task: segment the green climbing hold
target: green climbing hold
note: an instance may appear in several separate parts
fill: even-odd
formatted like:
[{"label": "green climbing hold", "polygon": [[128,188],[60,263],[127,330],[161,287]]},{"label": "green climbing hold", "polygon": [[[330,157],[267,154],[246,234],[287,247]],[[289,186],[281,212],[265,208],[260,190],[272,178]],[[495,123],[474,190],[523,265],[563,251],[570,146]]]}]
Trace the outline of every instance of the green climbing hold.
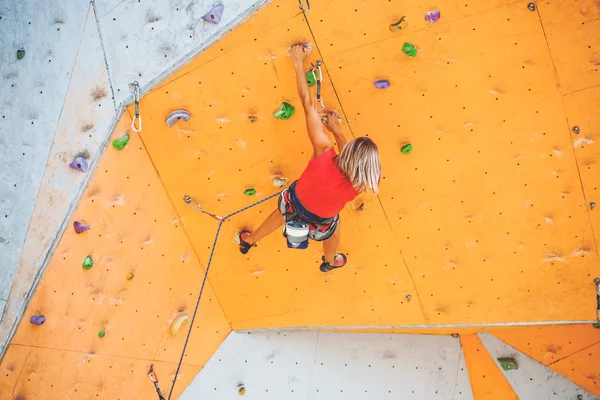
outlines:
[{"label": "green climbing hold", "polygon": [[600,329],[600,323],[593,323],[592,326],[596,329]]},{"label": "green climbing hold", "polygon": [[106,333],[105,330],[100,330],[98,333],[98,337],[101,338],[105,337]]},{"label": "green climbing hold", "polygon": [[406,144],[401,148],[401,152],[404,154],[409,154],[413,149],[413,145],[411,144]]},{"label": "green climbing hold", "polygon": [[17,51],[17,58],[18,60],[22,60],[25,56],[26,52],[24,48],[19,48]]},{"label": "green climbing hold", "polygon": [[412,57],[416,57],[417,53],[417,50],[414,45],[413,45],[409,43],[404,43],[402,47],[402,52],[407,55]]},{"label": "green climbing hold", "polygon": [[252,196],[256,195],[256,190],[253,188],[251,188],[246,190],[245,189],[244,194],[248,196]]},{"label": "green climbing hold", "polygon": [[88,256],[86,256],[82,264],[82,267],[87,270],[91,269],[93,267],[94,263],[92,258],[89,254]]},{"label": "green climbing hold", "polygon": [[294,107],[290,104],[286,102],[283,102],[279,110],[273,114],[276,118],[280,119],[285,120],[289,119],[294,113]]},{"label": "green climbing hold", "polygon": [[130,136],[128,133],[125,133],[125,135],[119,139],[114,140],[112,143],[113,147],[118,150],[122,150],[127,144],[129,142]]},{"label": "green climbing hold", "polygon": [[497,360],[504,371],[514,370],[518,369],[518,366],[515,360],[511,358],[498,358]]},{"label": "green climbing hold", "polygon": [[306,80],[308,84],[309,87],[311,87],[315,85],[316,84],[319,77],[319,75],[318,70],[310,70],[306,75]]}]

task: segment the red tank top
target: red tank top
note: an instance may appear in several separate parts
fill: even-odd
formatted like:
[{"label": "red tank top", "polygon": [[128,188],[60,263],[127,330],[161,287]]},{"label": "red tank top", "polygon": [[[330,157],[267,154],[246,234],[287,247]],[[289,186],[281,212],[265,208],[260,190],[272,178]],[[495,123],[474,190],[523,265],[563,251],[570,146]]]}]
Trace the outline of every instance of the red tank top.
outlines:
[{"label": "red tank top", "polygon": [[296,194],[298,199],[307,210],[316,215],[322,218],[331,218],[337,214],[342,210],[346,203],[352,200],[357,196],[357,192],[353,187],[349,179],[338,169],[333,160],[336,155],[335,149],[332,149],[309,161],[307,168],[303,172],[296,185]]}]

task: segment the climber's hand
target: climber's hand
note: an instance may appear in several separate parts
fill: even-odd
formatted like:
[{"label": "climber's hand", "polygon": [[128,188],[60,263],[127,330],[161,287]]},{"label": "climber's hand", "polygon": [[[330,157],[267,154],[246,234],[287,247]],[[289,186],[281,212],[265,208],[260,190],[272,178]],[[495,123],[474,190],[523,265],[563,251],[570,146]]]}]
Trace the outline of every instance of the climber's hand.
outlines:
[{"label": "climber's hand", "polygon": [[330,110],[332,111],[328,111],[322,118],[322,121],[325,126],[330,132],[334,134],[342,132],[341,131],[340,122],[340,118],[338,114],[335,110]]},{"label": "climber's hand", "polygon": [[298,63],[302,64],[304,60],[308,54],[308,49],[306,45],[306,43],[299,43],[292,45],[290,48],[290,55],[294,63]]}]

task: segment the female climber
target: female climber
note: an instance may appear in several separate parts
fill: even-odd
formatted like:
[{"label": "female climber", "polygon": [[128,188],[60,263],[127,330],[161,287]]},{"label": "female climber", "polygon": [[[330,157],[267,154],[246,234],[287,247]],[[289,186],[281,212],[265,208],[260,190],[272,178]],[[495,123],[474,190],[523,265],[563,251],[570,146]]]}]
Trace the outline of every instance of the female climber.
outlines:
[{"label": "female climber", "polygon": [[[352,201],[359,193],[369,191],[377,194],[381,175],[381,170],[378,149],[375,143],[367,137],[359,137],[347,142],[340,128],[340,119],[335,111],[329,112],[321,119],[311,96],[305,75],[303,62],[310,50],[306,43],[291,45],[290,54],[294,64],[298,91],[305,115],[308,134],[314,153],[306,168],[298,180],[290,185],[279,197],[279,208],[273,211],[255,232],[243,231],[239,233],[239,248],[244,255],[260,240],[281,226],[285,223],[284,235],[288,234],[288,247],[305,247],[310,239],[323,242],[324,257],[319,270],[326,272],[342,267],[347,263],[347,258],[344,254],[336,253],[340,241],[339,214],[347,202]],[[339,155],[334,149],[332,142],[324,131],[322,124],[333,134],[339,150]],[[290,246],[292,240],[297,245]],[[298,236],[302,244],[298,245]],[[304,238],[301,236],[304,228]]]}]

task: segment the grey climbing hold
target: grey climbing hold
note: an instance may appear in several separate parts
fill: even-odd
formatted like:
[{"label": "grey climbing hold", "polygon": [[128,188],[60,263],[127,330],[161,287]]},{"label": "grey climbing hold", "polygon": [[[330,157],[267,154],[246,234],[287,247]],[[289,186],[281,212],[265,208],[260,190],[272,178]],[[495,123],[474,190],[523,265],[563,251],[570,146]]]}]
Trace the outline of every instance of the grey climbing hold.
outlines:
[{"label": "grey climbing hold", "polygon": [[590,205],[590,209],[594,209],[596,205],[596,204],[595,202],[591,202]]},{"label": "grey climbing hold", "polygon": [[188,111],[184,110],[176,110],[168,115],[166,119],[166,124],[170,127],[174,126],[177,122],[181,120],[188,121],[190,118],[190,114]]},{"label": "grey climbing hold", "polygon": [[579,134],[580,133],[580,129],[579,126],[573,126],[572,128],[572,132],[575,134]]},{"label": "grey climbing hold", "polygon": [[412,298],[413,297],[409,294],[405,296],[407,297],[406,298],[408,302],[410,302]]},{"label": "grey climbing hold", "polygon": [[87,170],[87,162],[84,157],[78,156],[68,165],[73,169],[76,169],[86,173]]},{"label": "grey climbing hold", "polygon": [[224,9],[224,5],[220,4],[218,4],[213,7],[209,12],[202,17],[202,19],[208,22],[212,23],[217,24],[220,22]]},{"label": "grey climbing hold", "polygon": [[527,6],[530,11],[536,11],[536,6],[534,2],[529,2]]}]

